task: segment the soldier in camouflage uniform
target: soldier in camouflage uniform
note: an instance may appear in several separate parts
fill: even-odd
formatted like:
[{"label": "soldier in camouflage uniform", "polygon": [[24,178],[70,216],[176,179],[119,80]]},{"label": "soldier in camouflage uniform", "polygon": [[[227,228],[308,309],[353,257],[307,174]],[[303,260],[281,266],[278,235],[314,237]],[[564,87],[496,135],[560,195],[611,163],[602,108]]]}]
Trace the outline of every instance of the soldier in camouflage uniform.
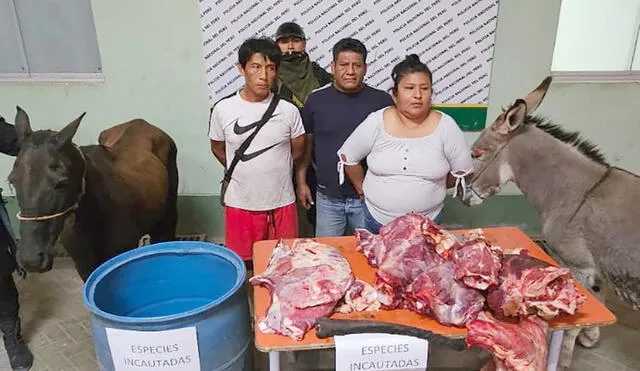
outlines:
[{"label": "soldier in camouflage uniform", "polygon": [[[313,90],[332,82],[332,75],[315,62],[311,61],[306,49],[306,37],[301,26],[293,22],[285,22],[278,27],[274,38],[283,55],[278,75],[277,85],[274,89],[281,97],[297,106],[301,112],[307,97]],[[313,162],[306,173],[306,182],[309,186],[315,202],[316,180]],[[311,205],[307,212],[307,219],[315,232],[315,206]],[[294,185],[298,184],[294,175]]]}]

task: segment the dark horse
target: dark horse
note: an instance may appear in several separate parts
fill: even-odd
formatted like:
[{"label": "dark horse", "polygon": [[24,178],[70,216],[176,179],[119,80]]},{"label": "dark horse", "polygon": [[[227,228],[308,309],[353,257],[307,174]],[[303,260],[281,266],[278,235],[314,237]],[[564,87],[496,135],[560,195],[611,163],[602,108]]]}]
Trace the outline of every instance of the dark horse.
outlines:
[{"label": "dark horse", "polygon": [[85,113],[57,132],[49,130],[32,131],[28,115],[18,106],[15,121],[20,149],[8,180],[15,190],[19,207],[20,241],[16,255],[19,263],[26,271],[45,272],[52,268],[56,243],[58,239],[74,260],[78,274],[84,280],[103,262],[123,252],[137,247],[141,236],[149,234],[153,242],[174,240],[177,220],[177,199],[178,173],[176,161],[177,149],[172,139],[158,128],[141,119],[136,119],[112,127],[99,134],[99,145],[77,147],[72,140]]}]

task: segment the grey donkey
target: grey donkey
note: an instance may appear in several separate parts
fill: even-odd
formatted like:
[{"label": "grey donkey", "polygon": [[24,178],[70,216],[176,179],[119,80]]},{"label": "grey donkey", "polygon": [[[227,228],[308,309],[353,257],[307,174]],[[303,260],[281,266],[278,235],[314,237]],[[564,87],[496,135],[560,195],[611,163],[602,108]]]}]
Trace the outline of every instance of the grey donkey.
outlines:
[{"label": "grey donkey", "polygon": [[[552,256],[571,270],[577,280],[604,303],[604,279],[620,298],[637,310],[640,306],[640,199],[640,177],[625,170],[610,166],[594,145],[573,132],[568,132],[541,117],[531,115],[541,104],[551,83],[551,77],[547,77],[538,87],[525,97],[517,100],[502,112],[492,124],[484,129],[472,146],[474,173],[464,192],[463,201],[468,206],[478,205],[485,199],[498,192],[505,183],[514,182],[538,212],[541,219],[542,232],[550,247]],[[599,341],[599,327],[565,331],[559,363],[560,369],[567,369],[571,364],[576,337],[586,348],[592,347]]]}]

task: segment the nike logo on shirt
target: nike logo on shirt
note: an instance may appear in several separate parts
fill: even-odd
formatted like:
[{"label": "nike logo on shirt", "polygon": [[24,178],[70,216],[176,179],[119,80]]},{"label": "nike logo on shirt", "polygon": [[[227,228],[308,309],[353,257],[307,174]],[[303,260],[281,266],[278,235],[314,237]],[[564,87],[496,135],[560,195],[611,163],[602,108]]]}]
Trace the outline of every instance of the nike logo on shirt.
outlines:
[{"label": "nike logo on shirt", "polygon": [[[248,125],[244,126],[240,126],[238,123],[238,119],[236,119],[234,123],[233,130],[235,134],[239,135],[243,134],[256,127],[260,120],[254,122]],[[276,116],[280,114],[279,113],[277,114],[272,114],[267,121]]]},{"label": "nike logo on shirt", "polygon": [[240,160],[243,162],[246,162],[256,157],[274,147],[280,143],[276,143],[272,145],[259,150],[252,153],[248,153],[243,154]]}]

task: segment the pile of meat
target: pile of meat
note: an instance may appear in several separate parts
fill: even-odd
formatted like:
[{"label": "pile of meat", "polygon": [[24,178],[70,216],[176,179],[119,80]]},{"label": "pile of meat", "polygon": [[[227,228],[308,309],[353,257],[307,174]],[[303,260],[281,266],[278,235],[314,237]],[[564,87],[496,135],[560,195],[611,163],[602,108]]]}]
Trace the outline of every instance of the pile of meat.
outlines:
[{"label": "pile of meat", "polygon": [[308,239],[297,239],[291,247],[280,241],[274,249],[264,273],[250,279],[251,284],[264,286],[270,291],[271,301],[266,316],[258,325],[260,332],[281,334],[300,341],[315,325],[318,317],[327,317],[336,312],[407,309],[433,318],[443,325],[466,327],[468,334],[466,341],[468,347],[479,346],[494,355],[486,370],[546,370],[548,320],[560,314],[574,314],[586,298],[576,288],[570,270],[552,266],[527,254],[526,250],[507,251],[489,242],[480,230],[475,230],[464,236],[456,236],[419,214],[407,214],[382,227],[378,236],[361,229],[355,232],[358,250],[363,253],[372,267],[376,268],[376,280],[374,286],[355,278],[347,261],[336,248]]},{"label": "pile of meat", "polygon": [[480,346],[493,354],[492,369],[503,370],[537,370],[546,368],[546,337],[548,326],[545,321],[563,313],[573,315],[586,298],[576,288],[569,269],[555,267],[528,255],[525,250],[505,251],[486,240],[479,229],[465,236],[457,237],[437,225],[427,218],[417,214],[407,214],[382,227],[379,235],[374,235],[365,230],[356,230],[359,251],[363,252],[371,266],[377,268],[375,286],[382,309],[404,308],[432,317],[442,324],[468,328],[467,346]]},{"label": "pile of meat", "polygon": [[284,335],[296,340],[301,340],[306,332],[315,326],[317,318],[332,315],[337,304],[345,295],[350,287],[355,286],[355,278],[347,261],[334,247],[318,243],[310,239],[299,239],[290,247],[281,240],[274,249],[264,273],[250,278],[249,283],[266,287],[270,291],[271,302],[265,317],[257,326],[264,333],[276,333]]}]

